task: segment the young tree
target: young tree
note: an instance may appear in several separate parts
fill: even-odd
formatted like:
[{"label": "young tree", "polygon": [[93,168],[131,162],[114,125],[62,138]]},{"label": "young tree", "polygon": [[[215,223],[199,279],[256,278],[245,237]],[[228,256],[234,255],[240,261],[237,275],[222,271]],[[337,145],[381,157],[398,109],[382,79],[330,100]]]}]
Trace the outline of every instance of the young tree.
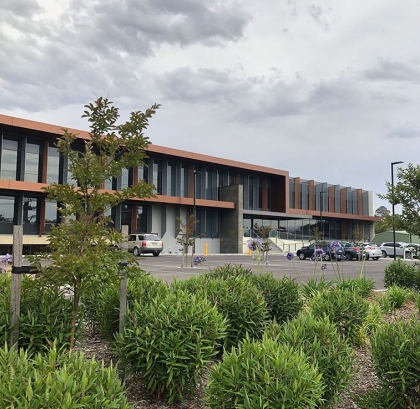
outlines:
[{"label": "young tree", "polygon": [[181,245],[182,255],[182,269],[184,266],[185,261],[185,267],[188,267],[188,255],[189,247],[193,247],[195,242],[194,233],[194,228],[197,221],[194,220],[194,214],[189,214],[186,223],[181,218],[177,217],[176,219],[180,226],[178,233],[179,237],[177,237],[176,242]]},{"label": "young tree", "polygon": [[375,210],[375,216],[381,217],[382,219],[381,221],[377,222],[374,223],[374,228],[375,234],[381,233],[388,230],[392,227],[386,217],[390,215],[390,211],[384,206],[381,206]]},{"label": "young tree", "polygon": [[143,181],[118,191],[104,191],[104,183],[121,175],[123,169],[134,168],[144,163],[145,153],[150,140],[142,133],[147,128],[149,120],[160,106],[156,104],[144,112],[138,111],[131,113],[129,121],[118,125],[119,111],[108,99],[101,98],[85,106],[84,116],[90,123],[90,140],[86,140],[82,149],[76,150],[75,142],[78,136],[66,130],[56,143],[59,151],[68,158],[68,171],[74,184],[52,184],[45,188],[49,200],[55,200],[63,222],[53,228],[48,237],[50,250],[49,259],[51,263],[47,266],[41,266],[39,257],[32,260],[42,272],[40,279],[55,285],[70,285],[73,293],[73,304],[71,334],[69,341],[70,348],[74,347],[76,323],[81,300],[84,295],[95,291],[100,283],[119,279],[119,262],[127,259],[127,253],[114,250],[113,244],[121,243],[123,239],[122,234],[109,227],[111,220],[104,216],[109,209],[130,198],[149,198],[154,196],[153,187]]},{"label": "young tree", "polygon": [[412,234],[420,235],[420,165],[415,166],[411,163],[404,169],[402,168],[398,168],[397,175],[398,181],[393,188],[391,182],[386,182],[386,184],[388,191],[386,195],[378,195],[380,198],[386,200],[395,205],[401,205],[402,209],[402,213],[394,218],[389,214],[385,216],[385,220],[390,226],[394,225],[396,228],[403,229]]}]

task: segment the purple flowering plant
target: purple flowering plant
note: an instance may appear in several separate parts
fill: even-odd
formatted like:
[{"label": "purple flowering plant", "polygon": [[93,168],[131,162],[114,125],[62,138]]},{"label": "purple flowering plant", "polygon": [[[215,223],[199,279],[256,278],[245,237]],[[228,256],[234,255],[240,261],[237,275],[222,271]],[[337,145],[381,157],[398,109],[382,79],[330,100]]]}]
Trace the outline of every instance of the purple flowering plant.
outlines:
[{"label": "purple flowering plant", "polygon": [[200,255],[194,257],[193,262],[194,266],[198,266],[198,265],[202,266],[202,265],[206,260],[206,258],[204,256]]},{"label": "purple flowering plant", "polygon": [[11,263],[12,265],[13,260],[13,256],[7,253],[8,254],[0,256],[0,272],[2,273],[6,273],[10,270],[8,268]]}]

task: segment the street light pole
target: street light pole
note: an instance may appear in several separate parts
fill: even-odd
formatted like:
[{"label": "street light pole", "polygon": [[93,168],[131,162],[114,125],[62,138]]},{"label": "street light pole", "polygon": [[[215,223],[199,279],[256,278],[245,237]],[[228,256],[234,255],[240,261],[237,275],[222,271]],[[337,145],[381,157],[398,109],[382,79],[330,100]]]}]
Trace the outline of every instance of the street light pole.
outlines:
[{"label": "street light pole", "polygon": [[194,168],[193,179],[193,227],[193,236],[194,236],[192,253],[191,262],[191,268],[193,265],[193,260],[195,252],[195,243],[196,223],[196,176],[198,172]]},{"label": "street light pole", "polygon": [[320,219],[321,227],[322,239],[324,239],[324,228],[322,216],[323,208],[323,194],[327,192],[324,191],[320,191]]},{"label": "street light pole", "polygon": [[[392,200],[392,210],[393,238],[394,256],[394,260],[396,260],[396,240],[395,223],[395,219],[394,221],[395,215],[395,209],[394,200]],[[392,196],[394,193],[394,165],[404,163],[403,161],[397,161],[395,162],[391,162],[391,180],[392,192]]]}]

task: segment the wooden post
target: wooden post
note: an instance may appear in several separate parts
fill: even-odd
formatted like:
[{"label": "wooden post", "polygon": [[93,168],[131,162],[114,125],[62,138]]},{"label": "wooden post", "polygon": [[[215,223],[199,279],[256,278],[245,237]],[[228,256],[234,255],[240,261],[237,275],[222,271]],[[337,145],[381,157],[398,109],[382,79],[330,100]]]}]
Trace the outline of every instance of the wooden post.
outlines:
[{"label": "wooden post", "polygon": [[[124,323],[127,307],[127,278],[124,269],[127,265],[127,262],[120,262],[119,264],[121,269],[120,276],[120,297],[119,320],[119,333],[123,333]],[[127,252],[128,250],[128,244],[127,239],[128,235],[128,231],[129,225],[122,225],[122,232],[124,236],[124,240],[122,245],[121,250]]]},{"label": "wooden post", "polygon": [[[10,344],[10,348],[15,348],[17,344],[19,336],[19,321],[20,309],[21,287],[22,275],[12,273],[11,294],[11,323]],[[23,225],[13,225],[13,267],[22,267],[22,257],[23,235]]]}]

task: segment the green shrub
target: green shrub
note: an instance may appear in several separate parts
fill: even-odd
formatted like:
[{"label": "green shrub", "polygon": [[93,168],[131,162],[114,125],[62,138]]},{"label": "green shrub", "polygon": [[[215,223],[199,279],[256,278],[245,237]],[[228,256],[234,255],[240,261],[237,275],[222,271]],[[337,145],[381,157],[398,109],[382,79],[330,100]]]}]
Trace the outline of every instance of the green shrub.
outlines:
[{"label": "green shrub", "polygon": [[337,326],[339,333],[347,339],[352,345],[360,345],[361,341],[361,329],[367,315],[368,309],[368,302],[358,294],[347,290],[334,289],[320,293],[310,300],[309,306],[314,316],[319,318],[325,315],[329,317],[330,321]]},{"label": "green shrub", "polygon": [[379,303],[370,303],[368,309],[366,317],[362,327],[363,332],[367,337],[371,334],[381,325],[383,318],[383,310]]},{"label": "green shrub", "polygon": [[[42,351],[45,347],[53,345],[53,341],[60,350],[63,346],[68,347],[71,328],[72,305],[73,303],[70,298],[66,298],[66,291],[52,285],[47,287],[42,283],[29,277],[25,277],[22,281],[21,298],[19,324],[19,339],[18,343],[19,347],[30,349],[32,351]],[[76,331],[75,335],[76,339],[80,338],[82,327],[82,315],[78,314],[76,321]]]},{"label": "green shrub", "polygon": [[[51,345],[54,341],[58,348],[68,345],[71,325],[72,301],[64,297],[64,292],[57,287],[45,287],[37,280],[24,276],[22,279],[20,308],[19,325],[18,346],[35,352],[40,351]],[[0,275],[0,339],[2,343],[9,343],[11,318],[10,307],[10,286],[11,280],[10,276],[4,275]],[[78,315],[76,330],[76,338],[80,337],[82,317]]]},{"label": "green shrub", "polygon": [[205,276],[212,279],[221,279],[223,280],[228,278],[235,277],[252,276],[253,274],[252,269],[246,269],[240,265],[234,265],[228,264],[223,266],[219,266],[207,273],[205,273]]},{"label": "green shrub", "polygon": [[390,304],[391,310],[397,309],[402,307],[404,303],[406,303],[409,299],[411,295],[410,291],[405,288],[400,287],[396,285],[393,285],[389,287],[388,288],[385,295],[388,299]]},{"label": "green shrub", "polygon": [[224,341],[224,347],[229,349],[233,346],[237,346],[239,342],[248,335],[252,338],[261,338],[268,320],[268,315],[267,306],[262,292],[253,284],[251,279],[247,276],[239,275],[235,275],[217,279],[213,279],[208,276],[193,277],[187,280],[173,282],[173,288],[178,288],[207,297],[210,302],[216,305],[219,311],[227,320],[228,326],[227,331],[227,335]]},{"label": "green shrub", "polygon": [[86,359],[83,354],[70,352],[64,353],[59,353],[55,346],[46,353],[39,353],[32,356],[23,350],[8,349],[7,345],[0,349],[0,408],[42,409],[49,408],[71,409],[75,408],[96,409],[129,409],[125,394],[125,390],[118,377],[115,369],[111,366],[105,368],[103,364],[91,359]]},{"label": "green shrub", "polygon": [[371,334],[371,353],[374,368],[380,383],[380,390],[381,402],[383,406],[391,409],[416,408],[420,408],[420,322],[416,319],[412,319],[406,322],[400,321],[384,324]]},{"label": "green shrub", "polygon": [[335,281],[325,281],[324,277],[319,278],[310,277],[308,282],[300,286],[300,291],[304,300],[308,300],[312,298],[318,294],[326,290],[330,289],[334,282]]},{"label": "green shrub", "polygon": [[302,349],[308,358],[310,362],[318,367],[318,371],[322,374],[322,381],[324,388],[322,399],[324,400],[323,405],[327,406],[337,401],[339,393],[348,385],[353,372],[354,355],[351,347],[339,334],[336,327],[329,321],[328,317],[315,318],[309,313],[303,313],[296,318],[286,323],[282,326],[275,324],[271,325],[265,334],[270,338],[274,339],[279,343],[288,345],[296,350]]},{"label": "green shrub", "polygon": [[386,288],[396,285],[400,287],[417,290],[420,290],[420,271],[418,265],[409,264],[400,259],[395,260],[385,268],[384,284]]},{"label": "green shrub", "polygon": [[[106,339],[112,341],[119,328],[120,287],[119,283],[118,285],[114,285],[102,286],[95,296],[91,298],[89,302],[91,311],[90,316],[96,323],[102,336]],[[127,309],[129,310],[135,301],[146,304],[150,303],[153,299],[160,295],[165,295],[168,291],[168,286],[161,280],[154,277],[150,274],[139,270],[136,275],[131,275],[127,280]],[[96,304],[96,309],[93,308]]]},{"label": "green shrub", "polygon": [[182,401],[185,395],[194,392],[200,372],[217,352],[217,347],[225,336],[226,322],[224,318],[210,302],[204,298],[181,290],[174,290],[166,294],[159,294],[147,304],[136,301],[130,309],[130,313],[127,315],[123,333],[116,335],[115,349],[117,355],[126,369],[126,373],[137,373],[141,375],[145,385],[148,390],[159,397],[166,397],[169,403],[176,401]]},{"label": "green shrub", "polygon": [[320,407],[323,388],[321,377],[315,366],[309,363],[307,358],[303,352],[286,345],[282,345],[264,336],[262,341],[253,341],[245,339],[235,348],[223,355],[223,361],[211,369],[208,384],[205,388],[205,401],[211,409],[226,409],[247,408],[251,409],[270,408],[297,409]]},{"label": "green shrub", "polygon": [[275,278],[272,273],[266,273],[262,274],[248,276],[258,289],[260,289],[266,302],[270,319],[274,320],[278,323],[282,323],[297,316],[303,306],[303,301],[300,293],[298,284],[290,278],[284,277],[280,279]]},{"label": "green shrub", "polygon": [[358,293],[361,297],[365,298],[372,294],[375,287],[375,284],[373,280],[364,276],[360,276],[356,278],[351,278],[335,281],[335,288],[352,291]]},{"label": "green shrub", "polygon": [[9,342],[10,332],[10,321],[11,317],[10,312],[10,291],[11,279],[9,275],[0,273],[0,345],[2,345]]}]

